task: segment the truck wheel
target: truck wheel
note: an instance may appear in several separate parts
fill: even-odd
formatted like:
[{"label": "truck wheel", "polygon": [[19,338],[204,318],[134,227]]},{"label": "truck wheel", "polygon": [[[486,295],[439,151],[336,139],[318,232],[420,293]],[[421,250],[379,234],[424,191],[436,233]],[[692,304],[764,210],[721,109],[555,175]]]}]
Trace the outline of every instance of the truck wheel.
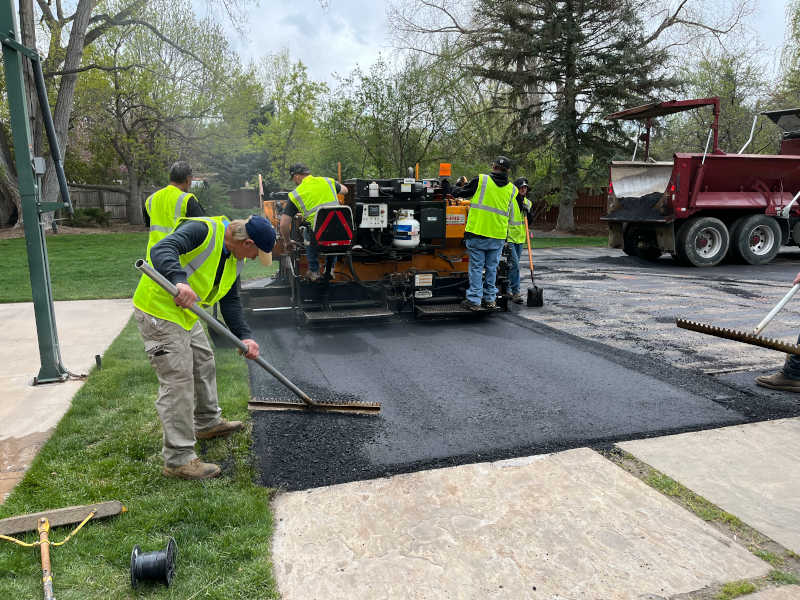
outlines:
[{"label": "truck wheel", "polygon": [[638,230],[633,227],[628,227],[623,235],[623,244],[622,248],[625,253],[630,256],[637,256],[638,234]]},{"label": "truck wheel", "polygon": [[730,241],[728,229],[721,220],[711,217],[699,217],[686,223],[679,229],[676,249],[679,260],[684,261],[696,267],[715,266],[724,259],[728,251]]},{"label": "truck wheel", "polygon": [[642,259],[653,262],[657,261],[661,256],[663,254],[661,250],[657,245],[653,244],[648,245],[643,247],[638,248],[638,254]]},{"label": "truck wheel", "polygon": [[738,250],[737,245],[735,242],[737,238],[740,227],[746,217],[739,217],[728,226],[730,240],[729,249],[727,254],[727,258],[730,262],[737,263],[745,262],[744,261]]},{"label": "truck wheel", "polygon": [[735,251],[747,264],[756,265],[769,263],[777,254],[781,246],[782,238],[780,227],[775,219],[762,214],[755,214],[744,218],[733,233],[732,245],[735,246]]},{"label": "truck wheel", "polygon": [[654,233],[646,229],[637,227],[629,227],[625,233],[623,239],[623,251],[630,256],[637,256],[648,261],[656,261],[660,257],[662,253],[659,247]]}]

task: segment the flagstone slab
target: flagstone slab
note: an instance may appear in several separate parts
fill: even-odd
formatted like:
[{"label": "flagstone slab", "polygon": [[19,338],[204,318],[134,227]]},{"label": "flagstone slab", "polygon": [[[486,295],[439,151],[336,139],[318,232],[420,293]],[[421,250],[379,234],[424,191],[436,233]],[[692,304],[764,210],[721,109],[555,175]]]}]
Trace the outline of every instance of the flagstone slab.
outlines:
[{"label": "flagstone slab", "polygon": [[621,443],[617,445],[687,487],[795,553],[800,553],[800,439],[800,418],[791,418]]},{"label": "flagstone slab", "polygon": [[281,494],[274,499],[275,531],[272,550],[276,578],[283,600],[494,598],[565,600],[595,598],[615,600],[667,597],[730,581],[766,575],[771,568],[736,543],[590,449],[582,449],[490,463],[473,464]]}]

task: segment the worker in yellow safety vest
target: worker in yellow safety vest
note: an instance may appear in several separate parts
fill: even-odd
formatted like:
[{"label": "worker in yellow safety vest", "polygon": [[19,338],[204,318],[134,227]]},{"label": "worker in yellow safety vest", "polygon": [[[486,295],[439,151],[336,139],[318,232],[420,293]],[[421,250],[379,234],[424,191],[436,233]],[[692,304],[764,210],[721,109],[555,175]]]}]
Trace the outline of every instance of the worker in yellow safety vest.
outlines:
[{"label": "worker in yellow safety vest", "polygon": [[259,347],[244,319],[238,290],[239,275],[245,259],[259,258],[264,263],[269,262],[276,235],[271,223],[262,216],[252,216],[246,220],[229,221],[224,217],[181,218],[173,232],[152,247],[148,262],[178,289],[175,298],[144,274],[133,295],[134,315],[150,362],[157,374],[160,386],[155,405],[163,427],[163,475],[187,479],[206,479],[221,474],[217,465],[200,461],[194,449],[196,440],[225,436],[242,429],[242,422],[224,420],[219,409],[214,357],[203,328],[195,314],[185,310],[196,302],[209,306],[219,301],[222,315],[228,327],[249,348],[246,357],[253,359],[259,355]]},{"label": "worker in yellow safety vest", "polygon": [[484,309],[497,310],[496,299],[497,295],[496,276],[502,249],[507,237],[510,217],[513,212],[517,190],[507,177],[511,166],[511,160],[504,156],[498,156],[493,161],[491,175],[480,174],[463,187],[453,189],[453,195],[457,197],[472,197],[466,224],[464,237],[469,256],[469,286],[462,306],[473,311]]},{"label": "worker in yellow safety vest", "polygon": [[513,205],[513,212],[510,219],[507,242],[510,256],[509,275],[509,282],[511,294],[511,300],[515,303],[520,304],[524,301],[520,291],[520,257],[525,244],[526,228],[523,219],[527,218],[532,206],[531,202],[527,197],[529,186],[526,178],[520,177],[513,182],[518,191],[516,201]]},{"label": "worker in yellow safety vest", "polygon": [[[280,230],[282,239],[286,241],[287,247],[295,245],[291,238],[291,224],[294,217],[299,214],[307,225],[304,234],[308,266],[308,270],[305,275],[308,280],[315,281],[321,277],[318,248],[313,242],[313,235],[317,211],[323,207],[339,205],[338,194],[347,194],[347,187],[330,178],[313,176],[307,166],[301,163],[290,165],[289,172],[290,179],[296,186],[294,190],[290,192],[282,210],[280,222]],[[336,256],[329,256],[326,260],[326,275],[331,278],[336,260]]]},{"label": "worker in yellow safety vest", "polygon": [[149,235],[147,247],[147,255],[148,259],[152,247],[172,231],[180,218],[185,217],[201,217],[206,214],[195,196],[189,191],[193,180],[192,167],[186,161],[176,161],[170,168],[170,181],[167,186],[157,191],[147,198],[143,205],[144,224],[149,228]]}]

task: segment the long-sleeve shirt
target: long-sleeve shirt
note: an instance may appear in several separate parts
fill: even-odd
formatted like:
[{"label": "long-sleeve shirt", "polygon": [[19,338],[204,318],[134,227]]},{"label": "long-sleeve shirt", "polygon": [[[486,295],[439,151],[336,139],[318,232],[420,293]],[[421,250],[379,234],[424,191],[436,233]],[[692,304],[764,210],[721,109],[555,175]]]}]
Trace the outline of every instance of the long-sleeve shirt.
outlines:
[{"label": "long-sleeve shirt", "polygon": [[[480,179],[479,177],[475,177],[464,186],[462,187],[455,187],[450,194],[455,197],[473,197],[477,191]],[[507,185],[509,181],[507,172],[492,171],[489,175],[495,184],[499,187],[503,187]],[[464,239],[475,237],[480,238],[484,238],[484,236],[470,232],[464,232]]]},{"label": "long-sleeve shirt", "polygon": [[[180,224],[176,230],[152,247],[150,255],[154,268],[167,278],[174,285],[181,283],[188,284],[187,275],[180,263],[180,255],[190,252],[203,244],[208,233],[208,226],[202,222],[190,222]],[[252,332],[244,319],[239,290],[240,281],[238,277],[226,295],[219,302],[222,315],[229,329],[240,339],[252,339]],[[231,253],[224,247],[217,269],[214,284],[219,284],[224,270],[225,263]]]}]

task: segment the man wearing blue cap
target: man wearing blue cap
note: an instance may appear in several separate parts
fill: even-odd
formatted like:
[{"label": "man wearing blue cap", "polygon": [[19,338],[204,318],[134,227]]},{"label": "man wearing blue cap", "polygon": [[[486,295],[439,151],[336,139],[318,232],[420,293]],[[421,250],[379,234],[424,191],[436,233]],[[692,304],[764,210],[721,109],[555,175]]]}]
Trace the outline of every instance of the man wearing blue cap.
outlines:
[{"label": "man wearing blue cap", "polygon": [[179,295],[173,297],[148,277],[143,275],[133,296],[134,314],[149,359],[158,376],[160,386],[156,406],[163,428],[163,475],[188,479],[206,479],[220,474],[220,468],[214,464],[201,462],[194,451],[195,440],[229,435],[242,428],[242,422],[223,420],[218,403],[214,357],[204,331],[196,315],[184,309],[196,302],[210,306],[219,301],[222,315],[229,329],[248,346],[246,357],[252,359],[258,357],[259,349],[244,318],[239,293],[239,273],[245,259],[259,258],[263,264],[269,264],[276,235],[270,222],[258,215],[245,220],[228,221],[225,217],[181,218],[171,233],[151,248],[148,260],[154,268],[176,286]]}]

